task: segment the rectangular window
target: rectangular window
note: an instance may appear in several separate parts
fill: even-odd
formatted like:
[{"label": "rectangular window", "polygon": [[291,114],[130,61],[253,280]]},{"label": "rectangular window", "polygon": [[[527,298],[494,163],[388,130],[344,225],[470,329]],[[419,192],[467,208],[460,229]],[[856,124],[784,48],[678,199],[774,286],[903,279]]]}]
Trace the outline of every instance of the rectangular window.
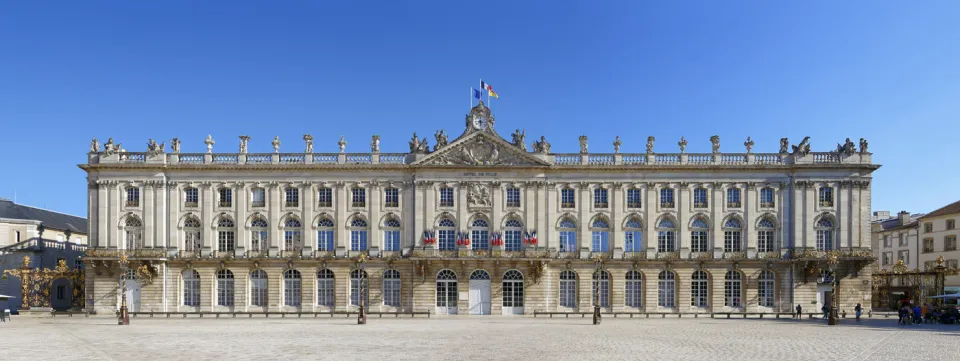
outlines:
[{"label": "rectangular window", "polygon": [[742,252],[741,235],[741,231],[724,231],[724,252]]},{"label": "rectangular window", "polygon": [[220,306],[230,307],[234,306],[234,279],[217,279],[217,305]]},{"label": "rectangular window", "polygon": [[186,230],[185,235],[184,246],[186,251],[194,252],[198,252],[202,250],[201,233],[199,230]]},{"label": "rectangular window", "polygon": [[907,246],[907,238],[906,240],[905,234],[901,233],[902,234],[898,234],[899,239],[898,244],[899,247]]},{"label": "rectangular window", "polygon": [[599,188],[594,190],[594,208],[608,208],[608,193],[606,189],[601,189]]},{"label": "rectangular window", "polygon": [[627,208],[642,208],[642,200],[641,189],[627,189]]},{"label": "rectangular window", "polygon": [[909,260],[908,262],[909,256],[909,250],[900,250],[902,251],[898,251],[898,261],[902,260],[905,264],[909,264]]},{"label": "rectangular window", "polygon": [[489,230],[481,229],[475,229],[471,231],[471,245],[473,250],[485,250],[489,249],[490,243],[490,239]]},{"label": "rectangular window", "polygon": [[507,207],[520,207],[520,188],[507,188],[506,192],[507,198],[506,203],[507,201]]},{"label": "rectangular window", "polygon": [[924,223],[924,233],[928,233],[933,232],[933,224],[930,222],[926,222],[928,223]]},{"label": "rectangular window", "polygon": [[365,188],[355,187],[351,189],[352,199],[352,207],[365,207],[366,205],[365,200],[366,202],[366,195]]},{"label": "rectangular window", "polygon": [[774,236],[774,231],[758,231],[758,252],[772,252],[776,249],[773,242]]},{"label": "rectangular window", "polygon": [[288,230],[284,232],[284,241],[285,250],[298,250],[302,249],[301,236],[301,232],[298,230]]},{"label": "rectangular window", "polygon": [[265,190],[262,188],[256,188],[251,190],[251,207],[266,207],[265,200]]},{"label": "rectangular window", "polygon": [[889,235],[885,235],[884,238],[884,247],[892,247],[892,237]]},{"label": "rectangular window", "polygon": [[332,188],[323,187],[318,189],[318,207],[332,207]]},{"label": "rectangular window", "polygon": [[456,230],[445,229],[447,230],[439,230],[437,234],[438,250],[456,250]]},{"label": "rectangular window", "polygon": [[628,231],[624,233],[625,247],[624,252],[643,252],[642,243],[642,231]]},{"label": "rectangular window", "polygon": [[763,307],[775,307],[775,280],[769,279],[764,279],[760,278],[758,286],[758,293],[759,305]]},{"label": "rectangular window", "polygon": [[658,247],[657,252],[676,252],[675,243],[675,233],[672,231],[658,231]]},{"label": "rectangular window", "polygon": [[944,251],[956,251],[957,249],[957,236],[955,235],[944,236]]},{"label": "rectangular window", "polygon": [[285,205],[288,207],[299,207],[299,189],[293,188],[285,188]]},{"label": "rectangular window", "polygon": [[384,251],[400,251],[400,230],[391,230],[389,231],[384,231]]},{"label": "rectangular window", "polygon": [[884,252],[882,255],[882,265],[889,265],[891,264],[892,252]]},{"label": "rectangular window", "polygon": [[335,305],[335,297],[334,299],[335,291],[335,278],[318,278],[317,283],[318,281],[317,290],[318,294],[317,299],[317,304],[322,306],[326,306],[330,307]]},{"label": "rectangular window", "polygon": [[21,241],[21,231],[15,231],[15,235],[16,243],[22,242]]},{"label": "rectangular window", "polygon": [[504,245],[506,251],[520,251],[522,248],[522,236],[520,230],[508,230],[504,232]]},{"label": "rectangular window", "polygon": [[323,251],[334,251],[334,240],[333,236],[334,230],[319,230],[318,233],[318,250]]},{"label": "rectangular window", "polygon": [[773,189],[769,188],[762,188],[760,191],[760,206],[763,208],[772,208],[775,206],[774,199],[774,194]]},{"label": "rectangular window", "polygon": [[934,252],[934,239],[932,238],[925,238],[927,239],[923,239],[923,243],[922,252],[925,253],[930,253]]},{"label": "rectangular window", "polygon": [[958,267],[958,260],[956,259],[950,259],[952,260],[947,260],[945,263],[945,267],[949,269],[957,269]]},{"label": "rectangular window", "polygon": [[593,231],[592,234],[592,252],[609,252],[609,233],[604,231]]},{"label": "rectangular window", "polygon": [[672,208],[675,206],[674,199],[674,189],[660,189],[660,202],[661,208]]},{"label": "rectangular window", "polygon": [[576,231],[560,231],[560,252],[573,252],[577,251],[576,243],[577,245],[576,235]]},{"label": "rectangular window", "polygon": [[234,251],[235,247],[235,235],[234,231],[218,231],[218,251],[223,252]]},{"label": "rectangular window", "polygon": [[694,208],[708,208],[708,203],[707,190],[703,188],[694,189],[693,197],[694,203]]},{"label": "rectangular window", "polygon": [[946,221],[946,230],[951,230],[955,229],[955,220],[951,219],[947,220]]},{"label": "rectangular window", "polygon": [[821,207],[833,207],[833,193],[831,187],[823,187],[819,189],[819,199]]},{"label": "rectangular window", "polygon": [[394,208],[399,207],[399,189],[395,188],[386,188],[384,191],[384,206],[390,208]]},{"label": "rectangular window", "polygon": [[232,207],[232,190],[227,188],[218,188],[219,203],[218,203],[220,207]]},{"label": "rectangular window", "polygon": [[439,189],[440,199],[440,207],[454,207],[454,200],[453,189],[449,187],[444,187]]},{"label": "rectangular window", "polygon": [[186,188],[184,192],[185,194],[185,202],[184,207],[198,207],[199,199],[199,193],[197,188]]},{"label": "rectangular window", "polygon": [[575,208],[576,201],[575,200],[575,189],[561,189],[561,208]]},{"label": "rectangular window", "polygon": [[725,281],[725,286],[724,290],[725,296],[725,307],[742,307],[741,299],[742,291],[741,286],[741,281],[737,280],[732,280],[730,281]]},{"label": "rectangular window", "polygon": [[183,293],[184,306],[200,306],[200,282],[199,278],[190,278],[184,277],[183,284],[184,284]]},{"label": "rectangular window", "polygon": [[927,271],[928,271],[935,268],[936,264],[936,261],[925,261],[924,264],[924,270]]},{"label": "rectangular window", "polygon": [[706,231],[691,231],[691,252],[708,252],[707,233]]},{"label": "rectangular window", "polygon": [[728,207],[733,208],[739,208],[741,205],[740,195],[741,195],[740,189],[736,188],[731,188],[727,190],[727,197]]},{"label": "rectangular window", "polygon": [[298,307],[301,305],[301,278],[284,278],[284,302],[285,306]]},{"label": "rectangular window", "polygon": [[130,187],[126,189],[127,196],[126,201],[126,206],[131,207],[138,207],[140,198],[140,192],[139,188],[134,187]]},{"label": "rectangular window", "polygon": [[351,251],[367,251],[367,230],[351,230]]},{"label": "rectangular window", "polygon": [[251,232],[251,251],[265,252],[269,250],[269,232],[265,230],[255,230]]}]

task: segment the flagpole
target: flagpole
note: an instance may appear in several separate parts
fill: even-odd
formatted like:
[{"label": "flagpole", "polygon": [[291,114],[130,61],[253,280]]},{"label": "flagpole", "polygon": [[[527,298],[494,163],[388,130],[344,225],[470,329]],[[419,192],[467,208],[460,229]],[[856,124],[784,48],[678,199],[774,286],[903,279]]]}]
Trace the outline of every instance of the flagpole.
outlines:
[{"label": "flagpole", "polygon": [[474,97],[472,85],[470,88],[469,99],[469,103],[470,105],[468,109],[472,109],[473,105],[472,104],[472,98]]}]

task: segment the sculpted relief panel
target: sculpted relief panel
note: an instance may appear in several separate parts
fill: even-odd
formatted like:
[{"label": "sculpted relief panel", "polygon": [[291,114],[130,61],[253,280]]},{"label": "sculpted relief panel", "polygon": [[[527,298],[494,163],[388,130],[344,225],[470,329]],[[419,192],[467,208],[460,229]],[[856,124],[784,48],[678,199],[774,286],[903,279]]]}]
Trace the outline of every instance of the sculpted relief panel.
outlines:
[{"label": "sculpted relief panel", "polygon": [[535,160],[519,153],[514,147],[504,146],[498,142],[490,139],[482,135],[477,135],[451,147],[445,147],[443,151],[432,158],[423,163],[429,165],[482,165],[486,166],[495,165],[542,165]]}]

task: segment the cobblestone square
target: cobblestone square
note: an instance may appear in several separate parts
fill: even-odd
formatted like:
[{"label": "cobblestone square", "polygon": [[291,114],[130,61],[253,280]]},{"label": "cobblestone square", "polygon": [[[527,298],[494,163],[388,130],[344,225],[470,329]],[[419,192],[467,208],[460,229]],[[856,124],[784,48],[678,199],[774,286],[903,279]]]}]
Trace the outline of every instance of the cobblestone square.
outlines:
[{"label": "cobblestone square", "polygon": [[960,360],[960,327],[952,325],[897,326],[895,319],[865,320],[858,324],[847,319],[838,327],[828,327],[822,320],[648,319],[605,319],[600,326],[591,326],[589,318],[551,319],[489,317],[457,317],[421,319],[370,319],[369,325],[357,326],[354,319],[275,318],[263,319],[133,319],[130,327],[118,327],[111,318],[18,318],[0,325],[0,352],[5,360],[315,360],[518,360],[798,360],[894,360],[899,359]]}]

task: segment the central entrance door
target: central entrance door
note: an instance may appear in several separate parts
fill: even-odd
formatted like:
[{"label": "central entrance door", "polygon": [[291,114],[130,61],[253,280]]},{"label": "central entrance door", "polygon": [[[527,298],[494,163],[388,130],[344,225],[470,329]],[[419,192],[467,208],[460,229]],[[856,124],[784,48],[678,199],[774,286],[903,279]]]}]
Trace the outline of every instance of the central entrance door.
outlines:
[{"label": "central entrance door", "polygon": [[485,270],[476,270],[470,275],[469,288],[469,313],[472,315],[489,315],[491,311],[490,292],[491,281],[490,276]]},{"label": "central entrance door", "polygon": [[140,312],[140,294],[141,288],[138,281],[135,277],[133,278],[128,278],[126,281],[126,290],[125,290],[128,308],[128,312]]},{"label": "central entrance door", "polygon": [[456,274],[452,270],[446,269],[438,272],[436,283],[436,313],[442,315],[450,315],[457,314],[457,303],[458,299],[457,278]]}]

